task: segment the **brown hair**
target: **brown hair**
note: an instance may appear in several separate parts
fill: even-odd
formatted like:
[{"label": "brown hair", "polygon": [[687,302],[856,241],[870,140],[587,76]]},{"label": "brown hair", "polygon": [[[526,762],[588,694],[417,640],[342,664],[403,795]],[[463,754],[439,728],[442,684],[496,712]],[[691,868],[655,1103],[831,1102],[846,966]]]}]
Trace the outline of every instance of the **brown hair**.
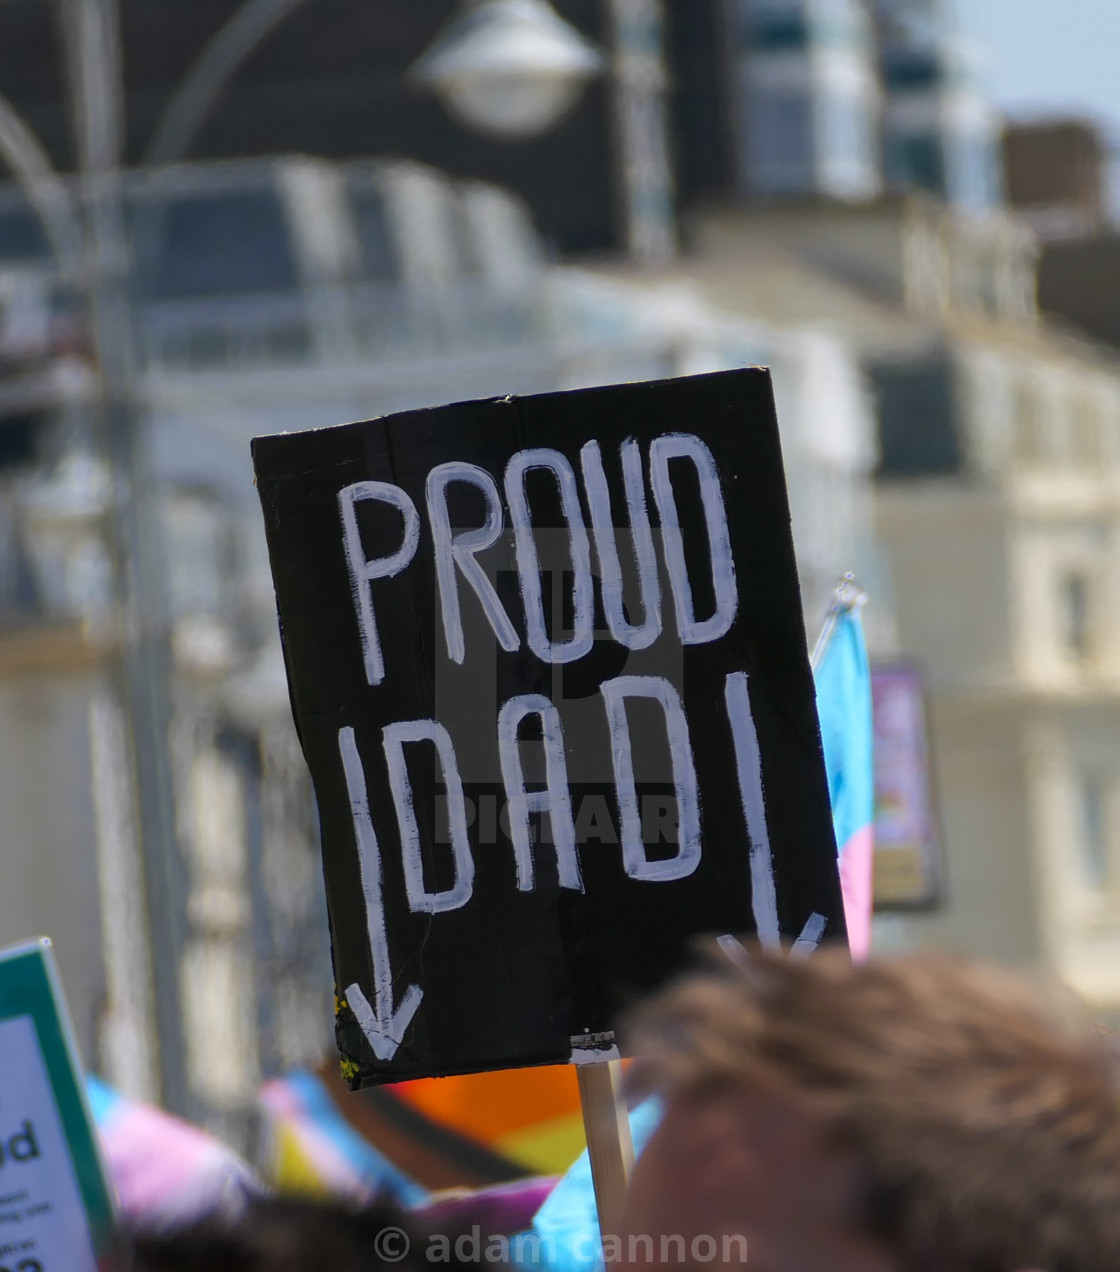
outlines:
[{"label": "brown hair", "polygon": [[735,1083],[782,1084],[819,1108],[830,1135],[856,1153],[864,1171],[866,1227],[896,1251],[906,1272],[1010,1272],[1035,1268],[1053,1272],[1101,1272],[1120,1268],[1120,1106],[1111,1051],[1106,1041],[1065,998],[1038,994],[1008,975],[939,956],[918,955],[854,966],[840,953],[822,952],[805,961],[748,955],[671,988],[640,1011],[633,1021],[633,1051],[652,1058],[660,1086],[694,1093]]},{"label": "brown hair", "polygon": [[[425,1272],[431,1265],[425,1257],[424,1239],[409,1217],[388,1204],[376,1204],[362,1208],[339,1201],[317,1201],[290,1197],[254,1199],[238,1217],[214,1216],[176,1231],[136,1235],[131,1272],[322,1272]],[[440,1265],[450,1272],[478,1272],[478,1267],[450,1254]]]}]

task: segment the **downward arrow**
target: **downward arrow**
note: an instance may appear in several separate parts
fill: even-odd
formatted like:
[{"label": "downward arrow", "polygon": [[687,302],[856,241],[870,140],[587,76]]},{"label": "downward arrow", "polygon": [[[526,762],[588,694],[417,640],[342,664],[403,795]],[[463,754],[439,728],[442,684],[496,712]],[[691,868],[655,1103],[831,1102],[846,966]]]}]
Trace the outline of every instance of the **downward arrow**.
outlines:
[{"label": "downward arrow", "polygon": [[370,815],[366,782],[352,727],[345,727],[339,730],[339,748],[346,779],[358,852],[362,889],[366,906],[368,931],[374,979],[374,1002],[372,1006],[356,983],[346,988],[346,1000],[378,1059],[387,1062],[393,1058],[423,997],[423,991],[415,984],[408,987],[399,1006],[394,1009],[393,981],[382,897],[382,870],[379,846]]},{"label": "downward arrow", "polygon": [[763,948],[777,952],[782,949],[773,865],[766,812],[760,748],[750,703],[747,672],[729,674],[725,683],[725,701],[732,732],[741,802],[750,847],[749,851],[752,891],[752,907],[758,939]]},{"label": "downward arrow", "polygon": [[[790,947],[788,957],[794,960],[805,960],[818,948],[827,924],[827,918],[814,911],[803,927],[801,935]],[[751,957],[745,946],[733,935],[725,934],[717,938],[717,945],[730,961],[742,970],[747,971]]]},{"label": "downward arrow", "polygon": [[[750,846],[750,864],[752,883],[752,907],[760,946],[772,952],[781,952],[782,946],[772,857],[766,811],[760,748],[750,703],[747,672],[728,674],[725,684],[725,701],[732,731],[742,807]],[[807,921],[790,951],[792,958],[807,958],[819,945],[827,923],[826,917],[814,912]],[[719,937],[719,945],[733,961],[741,965],[747,953],[733,936]]]}]

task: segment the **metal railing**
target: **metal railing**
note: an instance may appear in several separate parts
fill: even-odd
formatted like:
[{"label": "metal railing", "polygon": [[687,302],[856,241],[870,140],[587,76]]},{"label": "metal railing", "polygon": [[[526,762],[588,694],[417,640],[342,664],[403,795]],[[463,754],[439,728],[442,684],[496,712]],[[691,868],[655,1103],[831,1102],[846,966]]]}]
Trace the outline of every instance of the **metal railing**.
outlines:
[{"label": "metal railing", "polygon": [[146,302],[139,307],[138,322],[145,363],[154,370],[243,370],[270,365],[437,354],[459,354],[538,342],[549,333],[549,310],[542,297],[506,297],[479,283],[464,280],[451,287],[422,291],[381,284],[241,296]]}]

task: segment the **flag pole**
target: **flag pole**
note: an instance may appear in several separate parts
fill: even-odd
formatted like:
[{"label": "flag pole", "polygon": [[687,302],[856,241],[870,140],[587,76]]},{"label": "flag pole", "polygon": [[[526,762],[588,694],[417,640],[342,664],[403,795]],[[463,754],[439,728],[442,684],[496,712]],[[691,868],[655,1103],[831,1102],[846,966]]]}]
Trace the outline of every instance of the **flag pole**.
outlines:
[{"label": "flag pole", "polygon": [[634,1157],[628,1114],[622,1090],[622,1064],[617,1058],[604,1061],[577,1064],[577,1078],[601,1236],[617,1235],[626,1188]]},{"label": "flag pole", "polygon": [[811,669],[815,672],[819,667],[830,643],[841,615],[858,608],[867,601],[867,593],[856,583],[854,573],[846,572],[833,592],[829,608],[823,621],[821,629],[810,655]]}]

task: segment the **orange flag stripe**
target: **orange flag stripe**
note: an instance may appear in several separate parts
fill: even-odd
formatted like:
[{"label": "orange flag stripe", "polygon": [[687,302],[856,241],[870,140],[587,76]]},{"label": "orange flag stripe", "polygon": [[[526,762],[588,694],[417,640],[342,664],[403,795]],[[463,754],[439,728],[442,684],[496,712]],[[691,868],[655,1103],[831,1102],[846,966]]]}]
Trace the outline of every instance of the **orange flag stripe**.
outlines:
[{"label": "orange flag stripe", "polygon": [[553,1123],[580,1110],[575,1068],[569,1064],[533,1068],[496,1071],[438,1079],[422,1079],[395,1084],[392,1088],[395,1094],[432,1119],[490,1146],[542,1123]]}]

